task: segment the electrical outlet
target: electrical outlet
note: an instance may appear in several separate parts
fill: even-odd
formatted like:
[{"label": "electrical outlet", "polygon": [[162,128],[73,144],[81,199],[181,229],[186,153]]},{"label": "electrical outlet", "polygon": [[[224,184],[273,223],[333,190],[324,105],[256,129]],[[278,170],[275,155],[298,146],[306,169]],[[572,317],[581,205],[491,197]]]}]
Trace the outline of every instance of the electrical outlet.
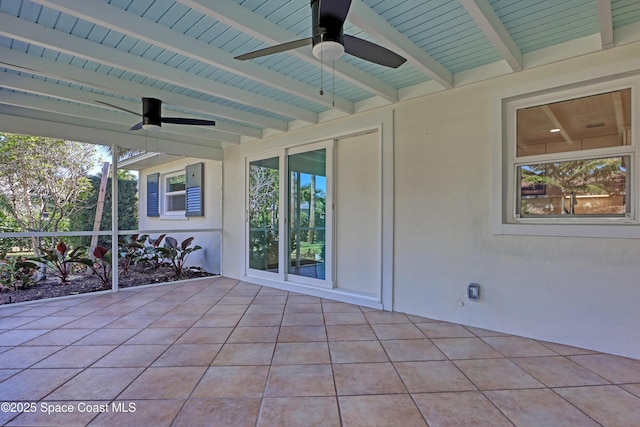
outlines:
[{"label": "electrical outlet", "polygon": [[468,298],[471,300],[475,300],[475,301],[479,300],[480,294],[480,285],[475,283],[472,283],[468,285]]}]

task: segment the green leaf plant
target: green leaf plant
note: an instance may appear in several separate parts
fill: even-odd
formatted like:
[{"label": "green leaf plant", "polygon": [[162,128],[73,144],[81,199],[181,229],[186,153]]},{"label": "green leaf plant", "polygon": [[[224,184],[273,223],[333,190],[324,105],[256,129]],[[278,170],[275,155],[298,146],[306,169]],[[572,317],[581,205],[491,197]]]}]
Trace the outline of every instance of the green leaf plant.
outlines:
[{"label": "green leaf plant", "polygon": [[104,247],[102,246],[98,246],[94,249],[93,254],[95,261],[92,266],[93,271],[98,277],[100,281],[103,288],[107,288],[111,283],[111,278],[112,252]]},{"label": "green leaf plant", "polygon": [[186,239],[179,245],[176,239],[172,237],[166,237],[163,247],[157,247],[156,249],[161,255],[163,257],[168,260],[171,266],[173,267],[176,277],[180,277],[187,271],[186,262],[189,255],[198,250],[203,249],[198,245],[191,247],[190,246],[194,239],[194,237],[190,237]]},{"label": "green leaf plant", "polygon": [[45,265],[53,271],[60,280],[61,284],[68,284],[68,276],[72,273],[73,264],[81,264],[93,268],[93,260],[82,256],[86,248],[83,246],[79,246],[72,250],[62,241],[58,243],[55,249],[51,249],[40,247],[42,255],[28,258],[29,261],[34,261]]},{"label": "green leaf plant", "polygon": [[4,252],[0,254],[0,284],[6,288],[13,288],[14,290],[25,289],[34,284],[33,274],[37,268],[36,264],[27,260],[23,257],[17,256],[8,256]]}]

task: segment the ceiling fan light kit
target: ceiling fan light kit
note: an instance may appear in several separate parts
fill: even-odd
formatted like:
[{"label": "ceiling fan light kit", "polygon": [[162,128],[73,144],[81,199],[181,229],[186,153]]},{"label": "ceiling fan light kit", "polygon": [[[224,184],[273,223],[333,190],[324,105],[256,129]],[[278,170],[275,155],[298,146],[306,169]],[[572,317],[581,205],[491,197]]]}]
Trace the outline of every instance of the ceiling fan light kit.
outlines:
[{"label": "ceiling fan light kit", "polygon": [[392,51],[381,46],[357,37],[343,34],[343,27],[351,5],[351,0],[311,0],[312,37],[276,45],[234,57],[239,60],[247,60],[282,52],[301,47],[312,45],[312,52],[314,56],[322,61],[327,60],[332,61],[341,57],[345,52],[361,59],[392,68],[396,68],[406,62],[405,58]]}]

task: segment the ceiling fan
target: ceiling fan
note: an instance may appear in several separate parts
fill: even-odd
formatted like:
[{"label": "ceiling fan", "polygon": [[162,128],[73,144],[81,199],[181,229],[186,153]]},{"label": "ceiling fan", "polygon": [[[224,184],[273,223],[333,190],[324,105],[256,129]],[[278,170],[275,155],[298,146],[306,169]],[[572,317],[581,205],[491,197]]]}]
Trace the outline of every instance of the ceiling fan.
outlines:
[{"label": "ceiling fan", "polygon": [[312,37],[285,43],[251,52],[235,57],[235,59],[244,60],[252,59],[306,46],[311,44],[314,56],[319,59],[335,60],[341,57],[345,52],[365,60],[388,67],[396,68],[406,62],[405,58],[381,46],[353,36],[343,34],[343,28],[352,0],[311,0],[312,17]]},{"label": "ceiling fan", "polygon": [[146,130],[157,129],[161,127],[161,123],[165,123],[185,125],[210,126],[215,126],[215,121],[199,119],[171,117],[161,117],[161,109],[162,101],[158,99],[143,97],[142,100],[142,114],[108,103],[100,101],[95,101],[98,103],[107,106],[142,117],[142,121],[132,126],[129,130],[135,130],[144,129]]}]

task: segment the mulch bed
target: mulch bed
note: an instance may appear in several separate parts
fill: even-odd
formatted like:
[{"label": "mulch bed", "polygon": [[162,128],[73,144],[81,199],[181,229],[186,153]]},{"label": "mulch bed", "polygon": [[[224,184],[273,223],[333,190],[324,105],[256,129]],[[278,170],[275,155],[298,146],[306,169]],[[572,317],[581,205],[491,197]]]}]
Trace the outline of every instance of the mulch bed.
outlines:
[{"label": "mulch bed", "polygon": [[[69,283],[61,284],[59,278],[51,275],[26,289],[15,290],[8,288],[0,288],[0,304],[6,304],[52,298],[70,295],[87,293],[105,290],[96,275],[82,273],[70,275]],[[180,277],[176,277],[174,269],[164,266],[153,268],[141,264],[130,267],[127,273],[120,273],[119,280],[119,288],[124,288],[143,285],[153,284],[211,276],[213,275],[204,271],[192,270],[184,272]],[[107,290],[112,288],[109,284]]]}]

